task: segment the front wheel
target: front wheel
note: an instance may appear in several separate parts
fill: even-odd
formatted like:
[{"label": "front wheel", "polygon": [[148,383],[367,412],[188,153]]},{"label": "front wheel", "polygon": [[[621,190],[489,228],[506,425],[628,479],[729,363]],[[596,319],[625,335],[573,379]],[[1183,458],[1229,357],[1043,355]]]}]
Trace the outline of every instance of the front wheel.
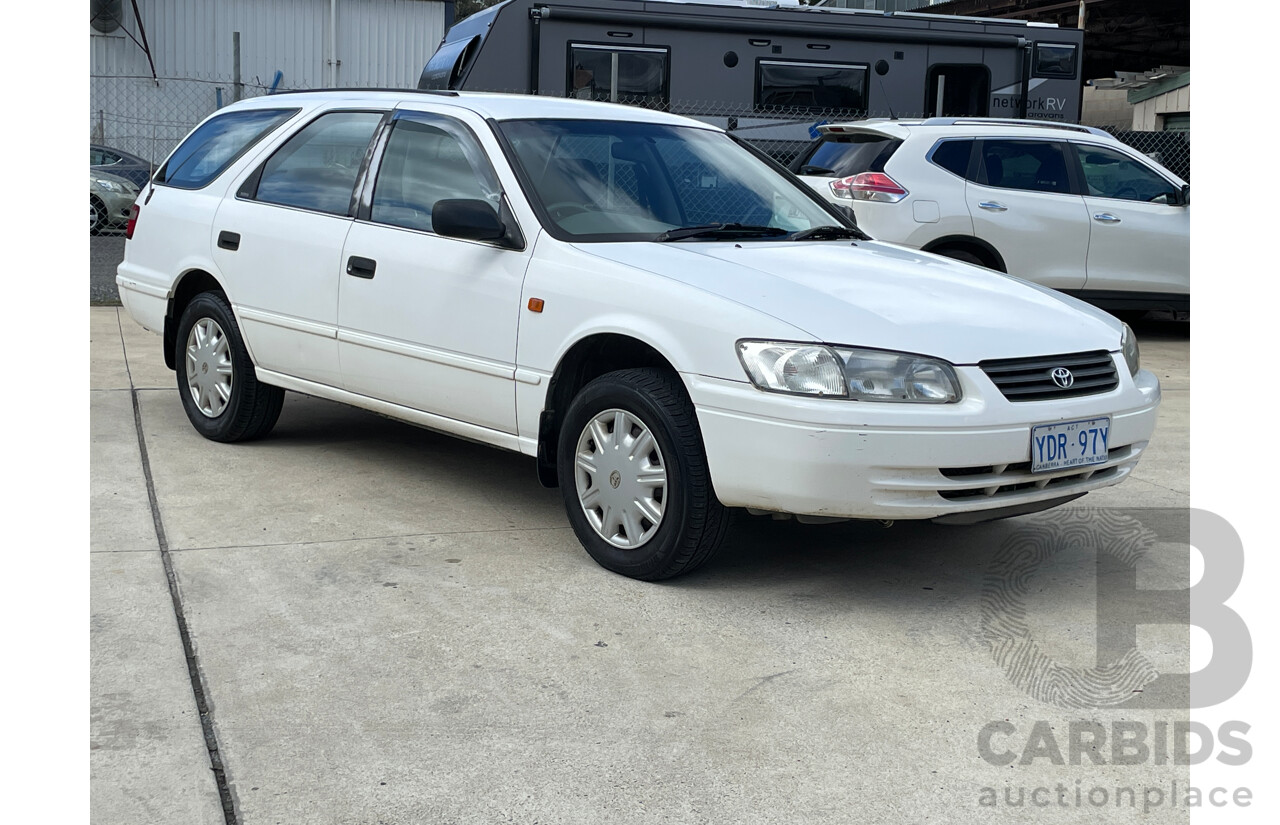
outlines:
[{"label": "front wheel", "polygon": [[219,293],[207,292],[195,297],[183,312],[178,326],[175,359],[178,388],[185,411],[194,428],[208,439],[221,442],[243,441],[266,435],[274,427],[282,409],[284,389],[257,382],[255,371],[232,311],[224,296]]},{"label": "front wheel", "polygon": [[605,568],[632,578],[653,581],[672,577],[691,571],[709,559],[722,542],[728,521],[726,511],[715,496],[694,408],[678,378],[668,371],[648,368],[613,371],[587,384],[570,404],[560,431],[557,458],[559,482],[571,527],[589,554]]}]

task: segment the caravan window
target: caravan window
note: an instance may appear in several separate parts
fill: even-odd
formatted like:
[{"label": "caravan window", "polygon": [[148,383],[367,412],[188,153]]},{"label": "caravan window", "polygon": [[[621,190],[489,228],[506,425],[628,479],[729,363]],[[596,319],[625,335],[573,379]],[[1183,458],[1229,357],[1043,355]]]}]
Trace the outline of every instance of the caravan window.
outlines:
[{"label": "caravan window", "polygon": [[1076,45],[1070,44],[1036,43],[1034,53],[1033,76],[1038,77],[1065,78],[1076,78]]},{"label": "caravan window", "polygon": [[782,109],[866,111],[867,65],[758,60],[756,74],[755,105],[757,109]]},{"label": "caravan window", "polygon": [[566,93],[569,97],[662,108],[669,102],[669,50],[665,48],[621,47],[574,43],[570,45]]}]

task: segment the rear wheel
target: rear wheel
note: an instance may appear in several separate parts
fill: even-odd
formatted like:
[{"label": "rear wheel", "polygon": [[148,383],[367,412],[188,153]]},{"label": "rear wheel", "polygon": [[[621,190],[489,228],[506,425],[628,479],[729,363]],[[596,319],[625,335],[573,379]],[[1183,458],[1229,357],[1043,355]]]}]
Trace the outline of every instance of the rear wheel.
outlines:
[{"label": "rear wheel", "polygon": [[194,428],[208,439],[223,442],[245,441],[266,435],[274,426],[282,409],[284,389],[259,383],[233,313],[224,296],[219,293],[207,292],[196,296],[182,313],[177,332],[175,360],[178,387],[185,411]]},{"label": "rear wheel", "polygon": [[991,268],[990,264],[977,254],[967,249],[956,247],[945,247],[935,250],[935,253],[952,259],[982,267]]},{"label": "rear wheel", "polygon": [[666,370],[645,368],[611,372],[587,384],[570,405],[560,432],[557,454],[559,481],[570,523],[587,552],[606,569],[637,579],[660,580],[689,572],[709,559],[722,542],[728,519],[713,490],[694,409],[678,377]]}]

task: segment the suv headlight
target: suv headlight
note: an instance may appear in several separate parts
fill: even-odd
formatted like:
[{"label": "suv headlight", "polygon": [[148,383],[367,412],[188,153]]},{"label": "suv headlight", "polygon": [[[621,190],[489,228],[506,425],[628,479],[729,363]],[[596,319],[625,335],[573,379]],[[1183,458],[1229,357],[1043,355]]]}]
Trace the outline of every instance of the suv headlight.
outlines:
[{"label": "suv headlight", "polygon": [[951,403],[961,399],[960,383],[951,364],[936,359],[908,353],[781,342],[742,340],[736,345],[739,358],[753,385],[762,390],[784,393],[865,401],[924,403]]},{"label": "suv headlight", "polygon": [[1138,342],[1135,334],[1128,324],[1125,323],[1122,338],[1122,351],[1126,362],[1132,376],[1136,376],[1140,369],[1140,352]]}]

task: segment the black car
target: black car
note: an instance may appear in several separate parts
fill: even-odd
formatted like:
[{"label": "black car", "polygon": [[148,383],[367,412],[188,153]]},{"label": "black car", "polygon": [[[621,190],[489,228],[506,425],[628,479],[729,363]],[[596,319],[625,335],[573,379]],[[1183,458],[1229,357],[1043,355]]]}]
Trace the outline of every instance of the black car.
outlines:
[{"label": "black car", "polygon": [[145,185],[150,178],[154,165],[149,161],[121,150],[94,144],[90,146],[90,170],[104,172],[132,181],[139,188]]}]

